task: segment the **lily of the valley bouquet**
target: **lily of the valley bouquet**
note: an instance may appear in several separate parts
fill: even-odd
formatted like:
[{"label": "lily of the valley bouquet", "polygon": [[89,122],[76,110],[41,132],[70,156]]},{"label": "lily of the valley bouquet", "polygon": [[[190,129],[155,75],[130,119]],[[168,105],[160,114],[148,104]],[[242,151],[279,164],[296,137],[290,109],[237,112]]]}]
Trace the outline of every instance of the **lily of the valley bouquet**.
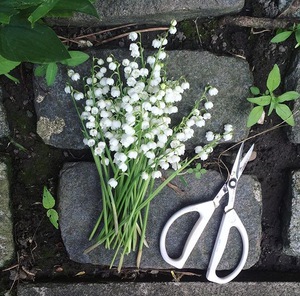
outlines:
[{"label": "lily of the valley bouquet", "polygon": [[[77,108],[83,125],[84,143],[90,147],[99,175],[102,194],[102,211],[89,239],[96,237],[97,242],[87,250],[87,252],[102,244],[107,248],[116,250],[110,266],[119,258],[119,271],[123,263],[124,255],[137,250],[137,266],[139,266],[144,245],[148,247],[146,239],[146,229],[150,203],[153,198],[175,177],[187,168],[197,159],[206,160],[213,149],[221,139],[228,140],[232,138],[232,125],[226,124],[223,135],[207,131],[206,138],[209,143],[202,147],[198,145],[195,149],[196,156],[188,160],[184,158],[185,150],[185,142],[193,137],[195,128],[205,128],[206,121],[212,117],[209,111],[213,107],[213,103],[209,100],[209,96],[217,95],[217,89],[210,86],[206,87],[203,93],[195,100],[195,104],[189,115],[183,118],[178,125],[172,125],[171,116],[179,111],[175,104],[182,100],[183,93],[191,86],[184,79],[174,80],[168,80],[164,62],[167,57],[165,50],[167,42],[167,35],[176,33],[176,21],[172,21],[168,32],[163,36],[153,40],[152,45],[158,51],[147,57],[139,39],[139,34],[134,32],[129,34],[129,38],[132,42],[129,47],[132,59],[117,60],[111,55],[104,60],[100,58],[94,58],[91,77],[84,78],[85,86],[85,93],[76,90],[69,84],[65,89],[66,93],[71,93],[74,101],[85,100],[85,106],[82,112]],[[71,80],[80,80],[80,75],[69,69],[68,73]],[[161,179],[160,185],[155,185],[155,179]],[[163,173],[168,170],[167,176],[162,179]]]}]

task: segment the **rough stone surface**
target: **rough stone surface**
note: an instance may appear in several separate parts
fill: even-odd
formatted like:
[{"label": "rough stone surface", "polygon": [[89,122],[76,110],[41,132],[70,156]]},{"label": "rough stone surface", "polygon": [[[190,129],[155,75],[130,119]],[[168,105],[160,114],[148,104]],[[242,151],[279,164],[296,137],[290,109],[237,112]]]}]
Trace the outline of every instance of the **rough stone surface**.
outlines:
[{"label": "rough stone surface", "polygon": [[[282,12],[286,9],[287,9],[289,5],[294,1],[292,0],[279,0],[278,5],[279,10]],[[298,8],[295,12],[294,14],[288,16],[299,17],[300,17],[300,8]]]},{"label": "rough stone surface", "polygon": [[6,163],[0,162],[0,268],[4,266],[8,261],[12,259],[14,252],[13,227],[12,218],[10,207],[9,181],[8,179],[7,168]]},{"label": "rough stone surface", "polygon": [[300,283],[292,282],[232,282],[225,285],[220,285],[212,283],[208,283],[166,282],[158,283],[154,282],[148,283],[120,283],[112,282],[114,283],[91,284],[87,283],[69,284],[50,284],[18,285],[18,296],[54,296],[58,295],[71,296],[116,295],[114,296],[155,295],[175,296],[188,295],[213,295],[226,296],[230,295],[241,296],[271,296],[299,296]]},{"label": "rough stone surface", "polygon": [[[65,164],[61,172],[58,196],[59,196],[60,224],[63,240],[71,260],[83,263],[89,263],[109,266],[113,253],[100,246],[86,255],[82,252],[94,242],[88,242],[88,237],[101,210],[101,194],[97,171],[93,163],[82,163],[71,163]],[[199,180],[190,175],[185,176],[188,185],[184,186],[182,182],[177,180],[171,181],[184,191],[183,195],[179,195],[167,186],[152,202],[148,222],[146,238],[150,247],[144,249],[140,268],[161,269],[172,268],[161,257],[159,249],[159,238],[163,227],[172,214],[185,206],[210,200],[213,198],[224,182],[221,176],[215,171],[210,171]],[[249,268],[258,261],[260,253],[261,227],[261,192],[260,185],[253,177],[244,175],[241,178],[237,192],[236,204],[235,209],[243,222],[248,233],[250,245],[249,255],[245,268]],[[215,212],[211,221],[208,225],[194,250],[186,263],[185,268],[206,269],[214,243],[223,212],[223,206],[220,206]],[[197,219],[197,214],[193,213],[180,218],[172,227],[167,237],[167,248],[170,255],[175,257],[180,255],[184,240]],[[221,270],[234,268],[239,261],[241,253],[241,243],[239,235],[233,227],[225,253],[218,267]],[[136,255],[132,253],[124,258],[124,267],[135,267]]]},{"label": "rough stone surface", "polygon": [[205,1],[189,0],[184,1],[178,0],[166,0],[162,1],[156,0],[125,0],[105,1],[99,0],[94,4],[101,20],[82,14],[78,14],[70,20],[55,20],[56,24],[76,26],[93,26],[126,24],[130,23],[151,24],[169,24],[172,19],[180,21],[185,19],[213,17],[233,13],[238,13],[244,6],[244,0],[219,0],[216,4],[216,0],[203,0]]},{"label": "rough stone surface", "polygon": [[[216,132],[222,132],[224,124],[230,123],[235,127],[234,136],[231,142],[237,142],[247,137],[249,130],[246,126],[247,117],[251,109],[251,104],[246,99],[249,93],[249,88],[253,83],[252,76],[248,64],[244,60],[232,57],[219,57],[208,52],[186,51],[168,51],[169,57],[167,68],[169,77],[173,77],[177,79],[183,75],[190,82],[191,88],[186,94],[185,98],[178,104],[179,112],[174,119],[177,120],[190,111],[193,106],[195,101],[203,91],[204,87],[209,83],[219,89],[219,94],[211,99],[214,103],[214,107],[211,113],[213,118],[208,122],[205,128],[195,130],[194,138],[187,145],[188,149],[205,141],[205,134],[207,130],[212,130]],[[72,149],[81,149],[85,148],[82,141],[82,137],[81,126],[77,114],[70,96],[64,93],[65,84],[67,80],[66,70],[61,69],[60,67],[56,81],[52,87],[48,88],[43,81],[45,79],[35,78],[35,106],[38,119],[38,133],[46,143],[59,148]],[[102,50],[100,51],[92,51],[91,55],[105,58],[111,53],[119,60],[129,56],[128,50]],[[89,73],[89,64],[87,63],[77,68],[83,77]]]},{"label": "rough stone surface", "polygon": [[2,94],[2,90],[0,86],[0,138],[4,137],[9,135],[10,132],[9,127],[7,120],[6,112],[2,102],[3,99]]},{"label": "rough stone surface", "polygon": [[300,170],[291,172],[291,194],[285,200],[286,204],[285,205],[285,225],[284,229],[283,234],[285,240],[284,251],[287,255],[296,256],[300,257]]},{"label": "rough stone surface", "polygon": [[[296,91],[300,93],[300,52],[296,50],[296,53],[293,58],[292,61],[290,68],[290,71],[286,78],[285,83],[285,90],[288,91],[292,91],[292,90]],[[294,116],[295,122],[295,126],[290,128],[289,131],[289,137],[290,141],[296,144],[300,144],[300,115],[298,111],[300,108],[300,99],[299,99],[295,101],[293,109]]]}]

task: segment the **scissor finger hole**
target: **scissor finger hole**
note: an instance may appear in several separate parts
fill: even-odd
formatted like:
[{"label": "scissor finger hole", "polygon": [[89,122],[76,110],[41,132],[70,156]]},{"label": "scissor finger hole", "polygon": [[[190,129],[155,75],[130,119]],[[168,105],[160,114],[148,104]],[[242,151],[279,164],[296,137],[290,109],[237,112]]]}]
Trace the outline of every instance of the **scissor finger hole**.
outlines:
[{"label": "scissor finger hole", "polygon": [[167,252],[170,257],[175,259],[181,256],[185,244],[192,229],[199,218],[199,213],[197,212],[190,212],[181,216],[173,222],[168,231],[166,238],[166,246]]}]

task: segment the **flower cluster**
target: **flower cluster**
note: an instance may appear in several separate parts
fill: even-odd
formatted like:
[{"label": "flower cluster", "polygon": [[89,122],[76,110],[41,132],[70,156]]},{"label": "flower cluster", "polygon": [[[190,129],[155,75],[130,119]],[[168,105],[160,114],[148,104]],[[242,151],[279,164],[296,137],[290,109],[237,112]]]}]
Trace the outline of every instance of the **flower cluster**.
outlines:
[{"label": "flower cluster", "polygon": [[[114,197],[108,201],[113,202],[118,198],[129,198],[141,193],[145,196],[147,191],[151,191],[154,184],[153,180],[162,177],[161,170],[167,170],[171,168],[178,172],[187,166],[187,162],[182,161],[185,151],[185,142],[193,137],[195,128],[203,128],[211,117],[210,111],[213,107],[213,103],[207,97],[217,95],[218,89],[208,86],[202,96],[196,100],[195,105],[189,115],[183,118],[178,126],[171,126],[171,115],[178,112],[177,103],[181,101],[184,93],[190,86],[188,82],[183,79],[175,80],[169,80],[166,75],[164,60],[167,56],[165,49],[167,42],[166,35],[153,40],[152,46],[158,50],[155,54],[144,57],[144,51],[138,39],[139,35],[135,32],[131,32],[128,37],[132,42],[129,48],[132,59],[125,59],[118,61],[112,54],[105,59],[94,58],[92,76],[85,79],[85,93],[81,92],[68,85],[65,89],[65,93],[71,93],[75,101],[84,100],[84,109],[80,115],[84,128],[84,143],[91,148],[99,173],[103,188],[102,195],[109,195]],[[212,151],[214,146],[222,139],[229,140],[232,133],[232,126],[227,124],[223,135],[207,132],[206,137],[210,143],[203,147],[198,146],[195,150],[198,158],[205,160]],[[77,81],[81,75],[70,70],[68,74],[71,80]],[[172,21],[168,34],[176,34],[176,21]],[[115,228],[120,221],[115,222]],[[137,222],[132,222],[134,228]],[[109,208],[114,210],[115,205]],[[114,213],[117,217],[120,213]],[[127,209],[137,208],[134,206]]]}]

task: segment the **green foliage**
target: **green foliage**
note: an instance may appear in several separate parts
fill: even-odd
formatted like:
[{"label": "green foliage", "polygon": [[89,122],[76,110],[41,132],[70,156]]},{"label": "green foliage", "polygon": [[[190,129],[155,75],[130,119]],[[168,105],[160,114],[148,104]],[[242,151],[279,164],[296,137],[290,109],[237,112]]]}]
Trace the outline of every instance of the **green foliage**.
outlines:
[{"label": "green foliage", "polygon": [[5,0],[1,0],[0,23],[0,75],[3,74],[9,77],[8,73],[15,67],[22,62],[28,62],[41,64],[45,63],[49,65],[46,70],[48,74],[46,77],[48,84],[53,82],[57,68],[56,62],[64,62],[69,59],[74,60],[66,48],[52,29],[41,20],[45,17],[71,17],[75,11],[98,17],[97,13],[92,0]]},{"label": "green foliage", "polygon": [[47,209],[47,216],[55,228],[58,229],[59,226],[58,225],[59,216],[56,210],[52,208],[55,206],[55,200],[51,193],[49,191],[46,186],[44,186],[43,193],[43,198],[42,203],[44,208]]},{"label": "green foliage", "polygon": [[296,100],[300,97],[299,93],[295,91],[288,91],[281,95],[277,96],[273,93],[279,86],[281,82],[281,77],[279,68],[276,63],[273,68],[269,73],[266,85],[267,89],[264,94],[260,94],[260,90],[256,87],[251,87],[250,90],[253,95],[261,95],[257,97],[248,98],[247,100],[252,103],[258,105],[252,109],[249,115],[247,123],[247,127],[250,127],[257,123],[263,114],[265,106],[269,106],[268,117],[273,111],[275,109],[276,114],[284,121],[289,125],[294,126],[294,120],[293,115],[291,110],[284,102]]},{"label": "green foliage", "polygon": [[297,43],[295,47],[296,48],[300,46],[300,24],[294,24],[293,27],[292,27],[287,30],[279,29],[276,34],[271,40],[272,43],[279,43],[284,41],[288,39],[293,33],[295,34],[295,38]]},{"label": "green foliage", "polygon": [[195,174],[195,176],[198,180],[199,179],[203,176],[202,175],[206,173],[206,169],[202,168],[201,164],[199,163],[198,163],[195,168],[190,168],[186,171],[191,174]]},{"label": "green foliage", "polygon": [[[48,86],[50,86],[54,83],[55,79],[58,69],[57,63],[53,62],[46,64],[42,64],[36,67],[34,71],[34,75],[38,77],[40,77],[45,76],[46,80]],[[61,64],[69,66],[75,66],[79,65],[87,60],[88,60],[89,56],[88,54],[78,51],[69,51],[70,58],[60,61]]]}]

